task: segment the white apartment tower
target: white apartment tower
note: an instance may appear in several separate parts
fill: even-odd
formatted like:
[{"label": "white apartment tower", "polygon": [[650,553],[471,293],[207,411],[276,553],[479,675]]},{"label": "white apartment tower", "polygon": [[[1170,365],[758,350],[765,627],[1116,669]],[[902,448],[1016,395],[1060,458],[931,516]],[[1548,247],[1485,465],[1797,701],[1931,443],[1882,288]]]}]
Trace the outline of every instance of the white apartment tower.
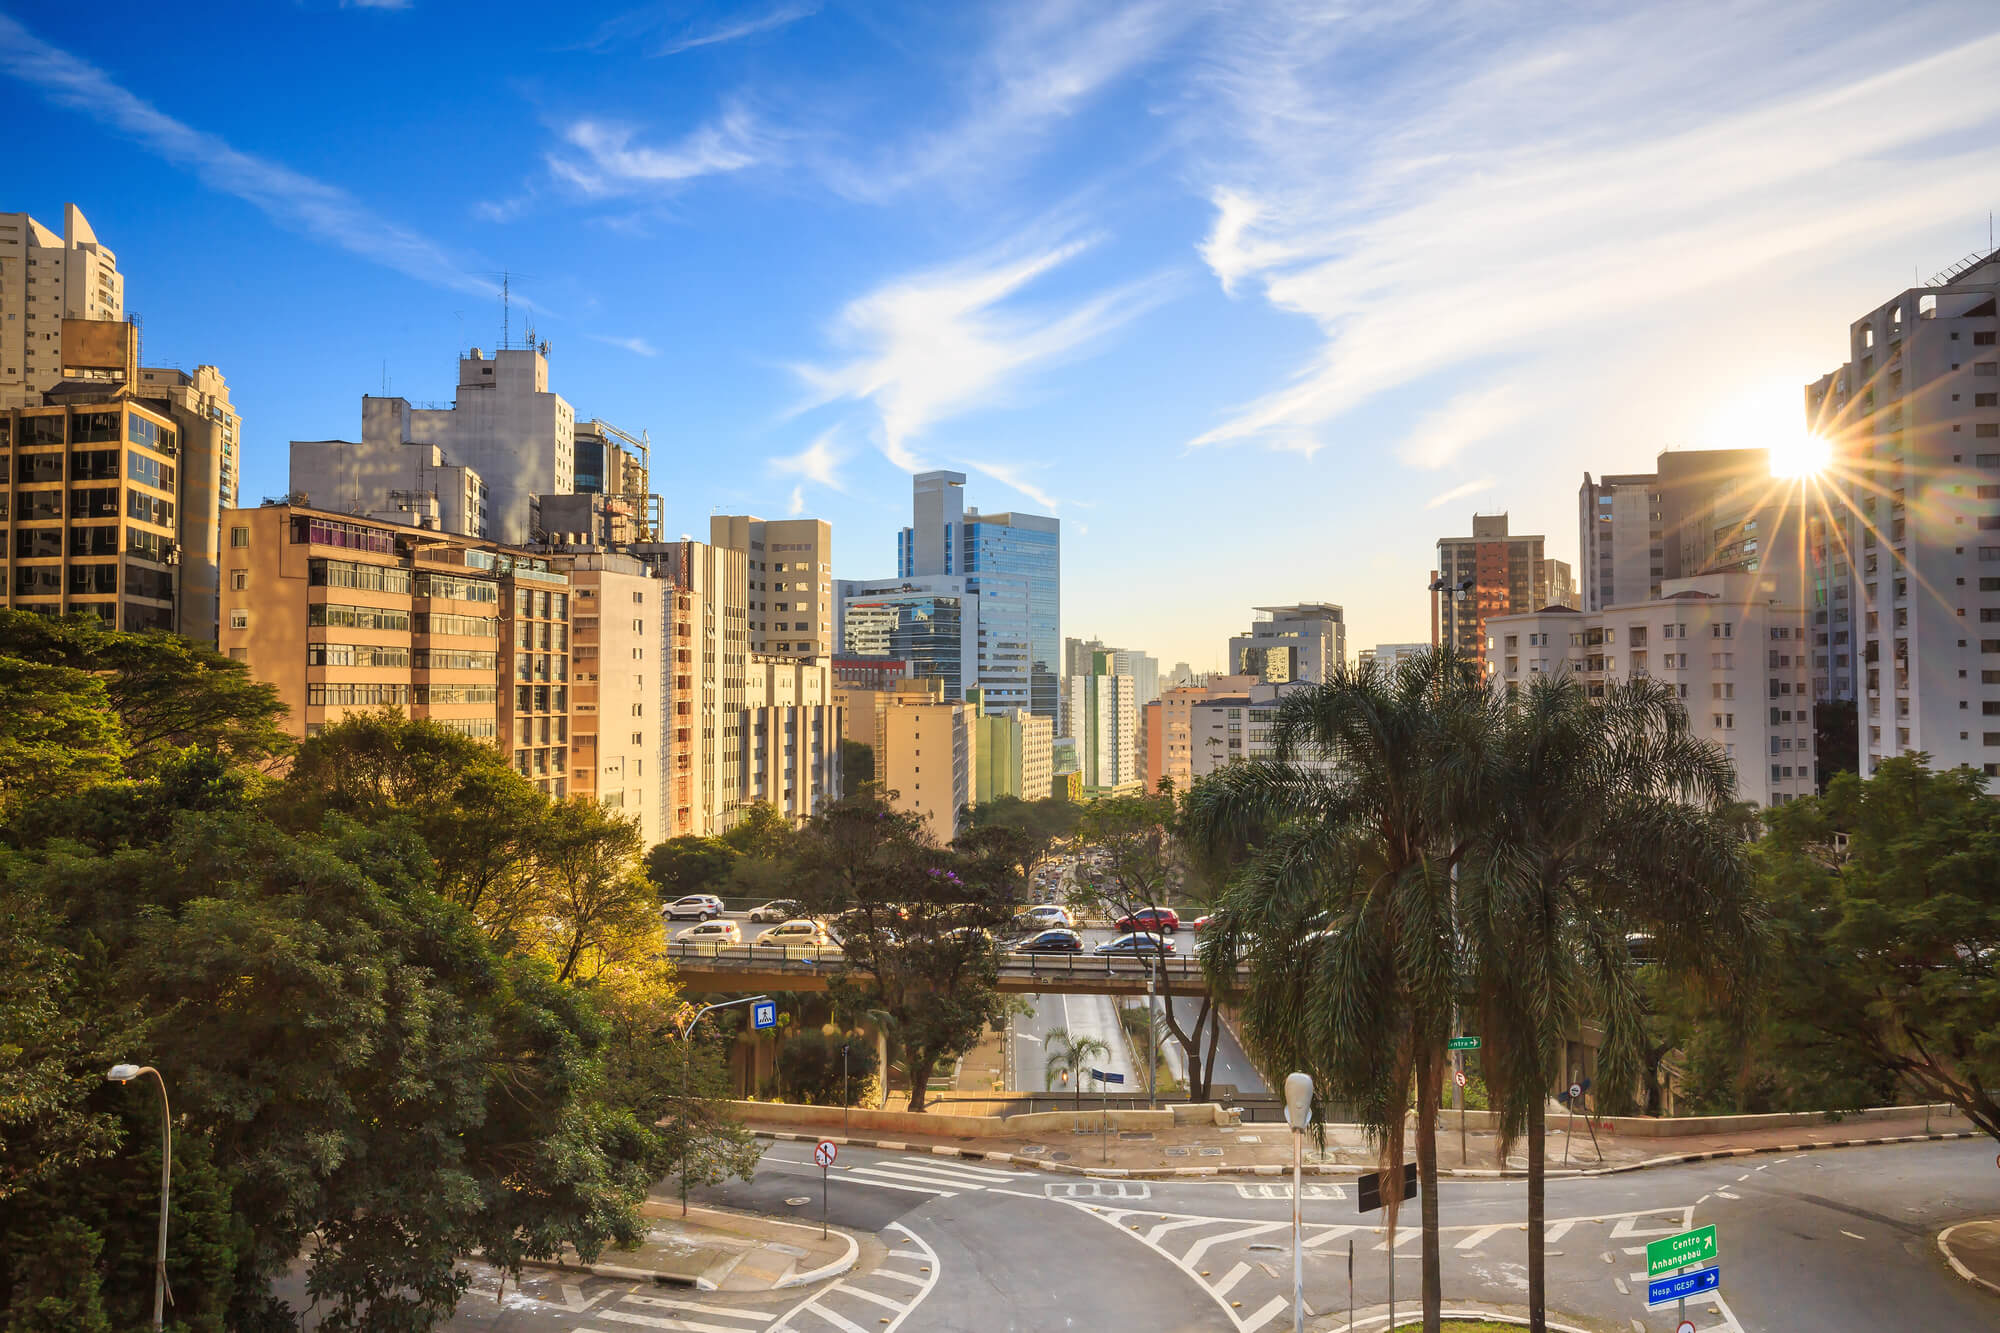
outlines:
[{"label": "white apartment tower", "polygon": [[[2000,778],[2000,307],[2000,253],[1973,257],[1890,300],[1849,325],[1850,360],[1806,389],[1807,425],[1833,444],[1833,477],[1824,488],[1824,536],[1813,548],[1829,582],[1852,585],[1849,618],[1830,621],[1825,670],[1837,680],[1844,667],[1856,672],[1860,771],[1869,776],[1885,758],[1921,750],[1939,767],[1972,766],[1992,779]],[[1845,633],[1853,629],[1851,666]]]},{"label": "white apartment tower", "polygon": [[500,349],[488,355],[476,347],[460,360],[455,404],[447,408],[421,408],[400,397],[364,396],[362,441],[294,441],[291,446],[291,489],[317,506],[522,545],[537,539],[534,496],[574,494],[576,482],[576,419],[570,403],[548,389],[548,360],[541,348]]},{"label": "white apartment tower", "polygon": [[1090,673],[1070,677],[1066,701],[1066,732],[1076,745],[1085,795],[1120,795],[1136,792],[1142,788],[1145,776],[1139,765],[1139,738],[1140,716],[1136,698],[1136,686],[1131,675],[1113,673],[1110,652],[1094,652]]},{"label": "white apartment tower", "polygon": [[40,405],[42,394],[61,383],[63,320],[121,321],[125,318],[123,282],[113,253],[101,244],[76,204],[65,204],[61,237],[25,213],[0,213],[0,409]]}]

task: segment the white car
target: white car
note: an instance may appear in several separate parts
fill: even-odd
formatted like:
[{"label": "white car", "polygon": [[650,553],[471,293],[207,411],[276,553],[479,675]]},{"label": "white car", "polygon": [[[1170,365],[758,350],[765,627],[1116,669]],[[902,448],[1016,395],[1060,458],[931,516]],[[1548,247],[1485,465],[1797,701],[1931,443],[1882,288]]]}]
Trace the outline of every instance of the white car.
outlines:
[{"label": "white car", "polygon": [[679,899],[663,908],[663,914],[670,920],[688,918],[707,921],[721,917],[725,909],[720,897],[710,894],[694,894]]},{"label": "white car", "polygon": [[753,923],[773,922],[780,923],[796,918],[800,912],[801,904],[795,900],[780,899],[770,901],[750,910],[747,919]]},{"label": "white car", "polygon": [[788,921],[763,931],[754,942],[759,945],[824,945],[829,942],[826,930],[819,922],[802,918]]},{"label": "white car", "polygon": [[1017,915],[1016,922],[1030,929],[1074,929],[1075,923],[1068,908],[1060,904],[1049,903],[1036,905],[1025,909]]},{"label": "white car", "polygon": [[706,921],[681,931],[675,938],[677,942],[739,945],[742,941],[741,927],[734,921],[716,919]]}]

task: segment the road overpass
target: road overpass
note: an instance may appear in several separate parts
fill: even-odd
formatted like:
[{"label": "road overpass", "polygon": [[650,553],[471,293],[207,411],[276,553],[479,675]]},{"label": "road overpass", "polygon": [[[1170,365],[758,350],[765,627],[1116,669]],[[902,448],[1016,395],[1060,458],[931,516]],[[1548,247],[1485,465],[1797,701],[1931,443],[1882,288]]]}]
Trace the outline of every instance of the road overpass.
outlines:
[{"label": "road overpass", "polygon": [[[823,990],[845,963],[838,946],[719,945],[678,941],[667,945],[666,956],[674,963],[683,989],[699,993],[740,993]],[[1199,961],[1191,957],[1146,958],[1084,954],[1033,954],[1001,952],[998,987],[1001,991],[1034,994],[1146,994],[1148,970],[1156,968],[1177,993],[1194,993],[1206,985]]]}]

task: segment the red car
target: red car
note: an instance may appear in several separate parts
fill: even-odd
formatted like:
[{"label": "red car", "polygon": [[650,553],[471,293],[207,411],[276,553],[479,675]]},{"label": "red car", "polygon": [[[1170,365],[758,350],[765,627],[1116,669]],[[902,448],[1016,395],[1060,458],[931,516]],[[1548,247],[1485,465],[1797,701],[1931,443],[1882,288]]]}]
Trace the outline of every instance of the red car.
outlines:
[{"label": "red car", "polygon": [[1147,932],[1171,935],[1179,928],[1180,922],[1176,911],[1170,908],[1149,907],[1136,910],[1114,923],[1114,929],[1123,932]]}]

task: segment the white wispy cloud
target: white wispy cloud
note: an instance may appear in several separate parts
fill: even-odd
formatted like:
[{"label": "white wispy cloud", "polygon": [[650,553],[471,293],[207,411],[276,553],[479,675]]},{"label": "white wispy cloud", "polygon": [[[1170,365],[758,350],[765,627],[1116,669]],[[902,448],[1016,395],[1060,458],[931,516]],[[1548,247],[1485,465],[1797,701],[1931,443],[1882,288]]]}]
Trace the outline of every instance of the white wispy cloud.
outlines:
[{"label": "white wispy cloud", "polygon": [[497,296],[499,285],[464,269],[456,259],[429,238],[373,212],[342,189],[278,164],[240,151],[216,135],[192,127],[168,115],[87,62],[36,37],[14,19],[0,13],[0,69],[58,105],[74,110],[132,139],[165,160],[190,172],[207,187],[245,200],[276,221],[419,280],[462,292]]},{"label": "white wispy cloud", "polygon": [[962,108],[937,127],[889,144],[877,153],[824,159],[819,167],[834,188],[855,199],[882,202],[940,180],[981,181],[1040,142],[1051,129],[1090,105],[1100,94],[1157,57],[1166,45],[1200,15],[1199,7],[1165,0],[1042,0],[1037,4],[1004,6],[996,11],[994,35],[951,81],[961,90]]},{"label": "white wispy cloud", "polygon": [[788,505],[788,514],[795,517],[803,513],[805,508],[804,486],[794,486]]},{"label": "white wispy cloud", "polygon": [[1060,507],[1060,501],[1034,484],[1026,476],[1022,465],[966,460],[967,466],[1016,490],[1052,513]]},{"label": "white wispy cloud", "polygon": [[682,35],[667,41],[652,53],[657,56],[669,56],[702,47],[726,43],[781,28],[818,13],[822,6],[817,0],[782,4],[764,14],[701,30],[685,30]]},{"label": "white wispy cloud", "polygon": [[1492,488],[1496,484],[1493,478],[1485,477],[1457,486],[1431,498],[1425,505],[1426,510],[1436,509],[1453,502]]},{"label": "white wispy cloud", "polygon": [[911,443],[937,422],[993,402],[1029,371],[1076,355],[1160,299],[1162,283],[1146,281],[1105,290],[1067,303],[1028,304],[1019,299],[1027,288],[1090,248],[1092,238],[1040,244],[1017,243],[957,264],[900,277],[850,302],[840,313],[831,336],[850,358],[830,365],[801,364],[793,367],[812,393],[798,410],[842,400],[871,402],[879,414],[881,451],[899,468],[915,471],[925,467]]},{"label": "white wispy cloud", "polygon": [[583,118],[568,125],[561,134],[568,150],[548,153],[546,160],[552,174],[589,196],[608,197],[638,189],[671,186],[702,177],[734,173],[756,164],[769,154],[773,140],[744,107],[732,104],[716,118],[666,147],[651,147],[634,141],[638,131],[629,125]]},{"label": "white wispy cloud", "polygon": [[658,355],[658,349],[643,337],[635,336],[626,337],[598,334],[589,334],[590,339],[607,345],[617,347],[639,356],[654,357]]},{"label": "white wispy cloud", "polygon": [[836,427],[820,433],[801,453],[769,459],[766,467],[773,473],[782,476],[796,476],[836,491],[846,492],[837,469],[847,456],[833,444],[840,430]]},{"label": "white wispy cloud", "polygon": [[[1918,236],[2000,190],[2000,161],[1987,146],[2000,121],[2000,36],[1951,23],[1949,4],[1895,19],[1850,5],[1851,22],[1774,3],[1743,3],[1722,23],[1708,6],[1607,9],[1603,21],[1521,24],[1515,8],[1391,7],[1362,18],[1284,4],[1232,26],[1205,75],[1213,97],[1190,122],[1215,217],[1199,251],[1224,290],[1312,320],[1320,347],[1282,382],[1195,437],[1195,446],[1251,440],[1290,448],[1387,391],[1440,375],[1459,379],[1506,360],[1512,382],[1563,393],[1565,363],[1584,357],[1646,394],[1657,381],[1637,359],[1678,343],[1713,346],[1716,333],[1764,318],[1808,272],[1816,279],[1886,238]],[[1411,466],[1435,467],[1543,409],[1524,390],[1465,394],[1417,421],[1396,451]],[[1379,78],[1342,77],[1364,62]]]}]

